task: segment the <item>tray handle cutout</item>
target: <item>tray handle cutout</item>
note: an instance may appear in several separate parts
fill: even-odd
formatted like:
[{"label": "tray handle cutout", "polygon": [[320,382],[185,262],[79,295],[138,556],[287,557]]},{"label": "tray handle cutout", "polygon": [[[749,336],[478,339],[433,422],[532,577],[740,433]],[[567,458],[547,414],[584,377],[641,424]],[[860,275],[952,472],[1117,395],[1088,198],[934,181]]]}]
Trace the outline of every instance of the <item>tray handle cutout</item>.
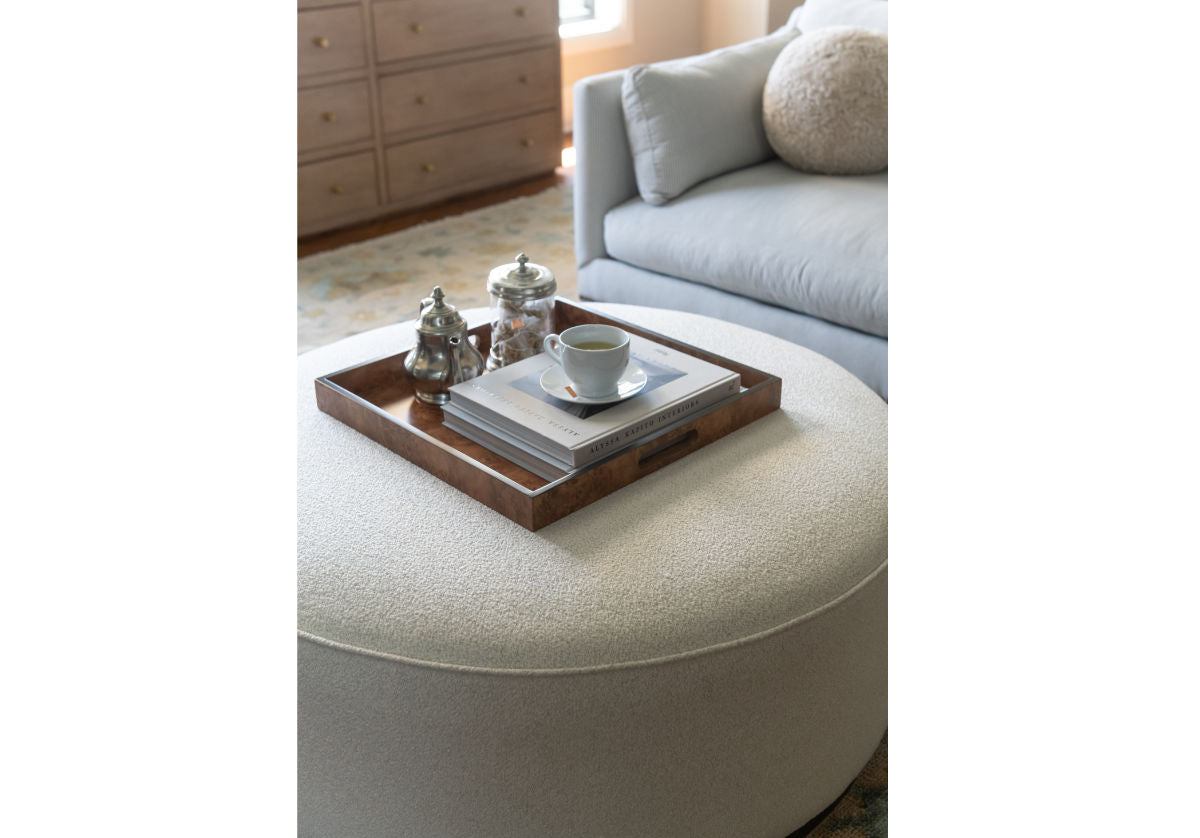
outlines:
[{"label": "tray handle cutout", "polygon": [[639,451],[638,464],[639,471],[647,472],[660,468],[672,462],[689,453],[699,446],[699,434],[697,429],[693,428],[687,431],[655,441],[644,451]]}]

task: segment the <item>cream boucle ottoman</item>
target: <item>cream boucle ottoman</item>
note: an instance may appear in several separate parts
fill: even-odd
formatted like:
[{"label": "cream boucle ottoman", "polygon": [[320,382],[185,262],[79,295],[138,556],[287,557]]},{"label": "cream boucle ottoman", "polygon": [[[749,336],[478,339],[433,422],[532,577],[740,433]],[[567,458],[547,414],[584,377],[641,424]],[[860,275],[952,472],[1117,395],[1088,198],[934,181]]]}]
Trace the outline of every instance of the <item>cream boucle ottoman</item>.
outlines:
[{"label": "cream boucle ottoman", "polygon": [[783,409],[537,532],[529,532],[316,409],[313,378],[412,344],[411,323],[378,329],[308,353],[299,359],[299,823],[302,836],[449,838],[619,836],[623,838],[784,838],[833,801],[862,769],[886,730],[887,407],[876,394],[831,361],[787,341],[701,316],[610,303],[595,308],[782,376]]}]

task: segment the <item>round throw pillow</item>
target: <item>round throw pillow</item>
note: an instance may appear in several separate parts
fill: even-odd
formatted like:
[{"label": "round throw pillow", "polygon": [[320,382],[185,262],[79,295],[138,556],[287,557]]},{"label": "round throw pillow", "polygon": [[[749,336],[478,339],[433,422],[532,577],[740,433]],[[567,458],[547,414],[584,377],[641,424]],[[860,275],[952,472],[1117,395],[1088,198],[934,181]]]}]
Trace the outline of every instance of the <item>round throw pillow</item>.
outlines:
[{"label": "round throw pillow", "polygon": [[887,169],[888,59],[888,36],[856,27],[830,26],[799,35],[781,51],[768,74],[763,93],[763,119],[766,136],[772,148],[785,162],[802,171],[823,174],[867,174]]}]

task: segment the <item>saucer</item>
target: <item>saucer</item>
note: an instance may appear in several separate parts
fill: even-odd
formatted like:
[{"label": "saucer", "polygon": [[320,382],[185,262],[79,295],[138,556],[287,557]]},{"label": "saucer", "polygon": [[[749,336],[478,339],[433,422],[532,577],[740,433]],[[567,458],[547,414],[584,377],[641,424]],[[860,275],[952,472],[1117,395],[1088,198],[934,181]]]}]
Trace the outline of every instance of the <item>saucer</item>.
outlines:
[{"label": "saucer", "polygon": [[601,397],[587,397],[576,395],[573,386],[559,363],[553,363],[543,373],[540,379],[540,384],[544,392],[553,397],[567,402],[590,405],[615,403],[629,398],[640,392],[647,384],[648,376],[640,367],[631,362],[626,368],[619,381],[615,393]]}]

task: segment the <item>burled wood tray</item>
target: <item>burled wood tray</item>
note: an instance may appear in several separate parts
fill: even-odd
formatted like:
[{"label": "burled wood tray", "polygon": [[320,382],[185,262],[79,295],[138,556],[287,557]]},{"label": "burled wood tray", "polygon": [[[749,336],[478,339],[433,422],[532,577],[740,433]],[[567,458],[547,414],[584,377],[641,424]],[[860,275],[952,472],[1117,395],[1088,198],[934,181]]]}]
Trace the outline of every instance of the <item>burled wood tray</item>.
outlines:
[{"label": "burled wood tray", "polygon": [[[417,400],[402,364],[409,350],[363,363],[315,379],[318,408],[529,530],[538,529],[689,454],[779,408],[782,379],[593,310],[560,297],[556,299],[555,331],[586,323],[609,323],[740,374],[742,392],[674,425],[663,428],[637,445],[591,464],[566,477],[549,482],[443,426],[442,409]],[[469,331],[477,337],[477,347],[485,358],[490,348],[490,324],[483,324]]]}]

